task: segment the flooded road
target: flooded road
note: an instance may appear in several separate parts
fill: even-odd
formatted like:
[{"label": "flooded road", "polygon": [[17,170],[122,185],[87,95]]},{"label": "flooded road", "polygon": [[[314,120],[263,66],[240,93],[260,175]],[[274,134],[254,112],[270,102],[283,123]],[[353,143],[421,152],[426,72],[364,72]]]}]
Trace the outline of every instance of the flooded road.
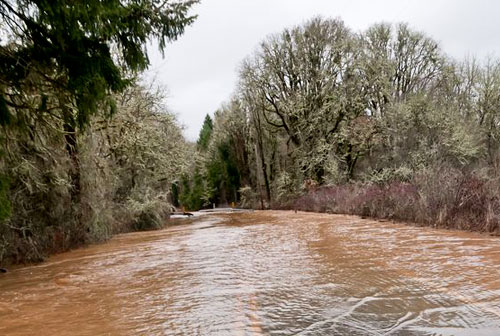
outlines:
[{"label": "flooded road", "polygon": [[327,335],[500,335],[500,238],[462,232],[443,231],[337,215],[299,213],[274,211],[257,213],[206,215],[189,222],[160,231],[125,234],[116,237],[108,243],[57,255],[40,265],[18,268],[0,276],[0,335]]}]

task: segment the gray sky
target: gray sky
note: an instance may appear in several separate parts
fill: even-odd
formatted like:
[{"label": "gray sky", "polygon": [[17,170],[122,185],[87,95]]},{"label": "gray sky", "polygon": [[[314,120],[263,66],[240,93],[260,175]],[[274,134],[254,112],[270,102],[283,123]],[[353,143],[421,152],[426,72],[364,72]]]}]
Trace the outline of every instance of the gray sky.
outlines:
[{"label": "gray sky", "polygon": [[253,51],[267,35],[280,32],[283,28],[302,23],[314,16],[339,17],[354,31],[362,31],[375,22],[408,22],[412,28],[423,32],[437,40],[446,54],[459,58],[469,55],[474,55],[480,58],[488,56],[500,56],[500,26],[498,22],[500,10],[500,1],[492,0],[384,0],[206,0],[202,0],[192,11],[200,16],[179,40],[168,46],[164,58],[156,50],[150,49],[151,62],[150,77],[153,72],[160,83],[168,87],[168,98],[167,103],[170,110],[178,115],[179,121],[186,127],[185,134],[189,140],[196,140],[204,118],[207,113],[212,114],[229,97],[236,87],[238,67],[242,60]]}]

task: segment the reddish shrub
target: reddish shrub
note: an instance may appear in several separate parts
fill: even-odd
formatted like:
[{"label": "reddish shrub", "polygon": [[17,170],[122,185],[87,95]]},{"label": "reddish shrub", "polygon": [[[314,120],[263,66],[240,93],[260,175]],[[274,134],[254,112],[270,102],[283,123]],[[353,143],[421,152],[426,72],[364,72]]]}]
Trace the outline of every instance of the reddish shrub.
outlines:
[{"label": "reddish shrub", "polygon": [[348,184],[318,187],[295,199],[278,207],[282,209],[295,209],[305,211],[339,213],[407,221],[438,227],[443,227],[486,232],[498,232],[500,219],[500,201],[495,190],[500,190],[500,183],[489,182],[472,174],[466,174],[456,170],[445,169],[423,172],[419,174],[410,182],[393,181],[385,184]]}]

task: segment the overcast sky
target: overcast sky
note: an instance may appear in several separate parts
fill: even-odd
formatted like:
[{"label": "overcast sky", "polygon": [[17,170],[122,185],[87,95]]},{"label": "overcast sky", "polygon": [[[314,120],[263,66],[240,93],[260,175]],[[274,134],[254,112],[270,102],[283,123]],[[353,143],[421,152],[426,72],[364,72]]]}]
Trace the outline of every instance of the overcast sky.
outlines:
[{"label": "overcast sky", "polygon": [[253,51],[267,35],[280,32],[283,28],[302,23],[318,14],[324,17],[339,17],[355,32],[362,31],[375,22],[407,22],[414,29],[424,32],[439,42],[444,52],[456,58],[462,58],[467,55],[482,57],[500,55],[500,26],[499,21],[500,1],[492,0],[379,0],[202,0],[193,10],[199,17],[179,40],[168,46],[164,58],[154,50],[150,51],[152,63],[150,73],[154,73],[161,84],[168,88],[168,108],[178,115],[179,120],[185,127],[185,135],[190,140],[196,140],[204,118],[207,113],[213,114],[220,104],[228,99],[236,87],[238,67],[242,60]]}]

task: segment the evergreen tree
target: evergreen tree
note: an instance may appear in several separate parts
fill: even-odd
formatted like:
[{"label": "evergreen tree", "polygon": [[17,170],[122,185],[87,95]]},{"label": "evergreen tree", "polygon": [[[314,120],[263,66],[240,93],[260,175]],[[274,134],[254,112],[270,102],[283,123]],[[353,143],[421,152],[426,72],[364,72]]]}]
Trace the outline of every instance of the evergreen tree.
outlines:
[{"label": "evergreen tree", "polygon": [[[168,41],[175,40],[196,17],[188,15],[188,10],[197,0],[175,2],[165,1],[163,4],[152,0],[127,1],[114,0],[108,1],[91,0],[87,1],[53,0],[20,0],[16,1],[0,0],[0,13],[7,28],[7,32],[13,36],[12,40],[0,45],[0,77],[2,81],[1,116],[2,123],[9,119],[5,106],[15,108],[24,107],[16,100],[15,89],[25,89],[33,75],[39,75],[65,96],[60,103],[65,102],[71,106],[71,111],[62,116],[74,126],[84,126],[88,121],[90,116],[98,111],[99,104],[107,102],[110,108],[113,104],[108,101],[110,92],[120,91],[129,83],[125,73],[144,70],[149,64],[146,48],[146,42],[151,39],[158,39],[160,50],[164,50]],[[40,104],[41,111],[47,104]]]},{"label": "evergreen tree", "polygon": [[212,119],[209,114],[207,114],[204,121],[202,128],[200,131],[199,137],[197,141],[198,149],[202,150],[206,150],[208,147],[213,130],[213,123]]}]

